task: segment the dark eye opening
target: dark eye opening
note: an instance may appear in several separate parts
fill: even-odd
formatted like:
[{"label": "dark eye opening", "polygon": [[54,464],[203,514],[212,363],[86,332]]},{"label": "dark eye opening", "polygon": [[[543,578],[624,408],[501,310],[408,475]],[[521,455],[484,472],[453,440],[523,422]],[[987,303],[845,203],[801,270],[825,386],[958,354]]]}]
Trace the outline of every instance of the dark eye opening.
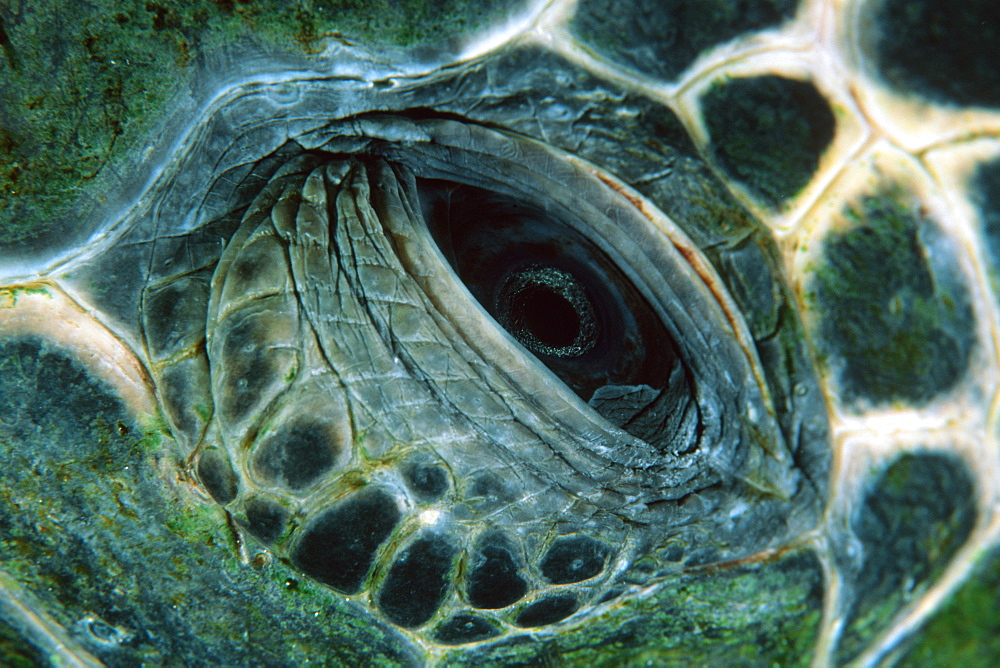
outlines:
[{"label": "dark eye opening", "polygon": [[598,334],[597,322],[593,304],[585,289],[573,275],[556,267],[537,264],[518,269],[510,274],[498,290],[493,309],[501,325],[524,345],[537,355],[565,358],[574,358],[583,355],[596,345]]},{"label": "dark eye opening", "polygon": [[446,258],[473,296],[508,333],[560,378],[574,392],[612,422],[627,429],[642,412],[663,413],[668,386],[677,379],[680,362],[675,343],[657,313],[629,278],[597,244],[550,212],[502,194],[454,182],[427,179],[418,182],[425,221]]}]

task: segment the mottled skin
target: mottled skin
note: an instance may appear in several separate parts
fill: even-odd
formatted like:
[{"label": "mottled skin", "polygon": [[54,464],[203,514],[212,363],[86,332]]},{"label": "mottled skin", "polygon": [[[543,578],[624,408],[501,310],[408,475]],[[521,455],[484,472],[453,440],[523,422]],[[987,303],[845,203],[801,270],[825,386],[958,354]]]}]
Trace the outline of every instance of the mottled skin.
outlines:
[{"label": "mottled skin", "polygon": [[[744,665],[989,663],[997,658],[994,600],[997,524],[995,221],[999,144],[989,57],[1000,18],[986,1],[943,15],[924,1],[607,3],[586,0],[520,6],[406,3],[393,9],[310,1],[293,11],[256,2],[0,8],[2,66],[0,309],[0,653],[3,663],[451,664],[544,662]],[[504,234],[463,214],[462,196],[519,212],[513,235],[564,254],[552,267],[607,266],[624,329],[640,303],[656,314],[642,349],[666,335],[665,373],[609,383],[589,404],[562,363],[523,335],[489,279],[455,254],[505,243]],[[617,308],[572,286],[585,275],[535,266],[516,275],[592,302],[577,314]]]}]

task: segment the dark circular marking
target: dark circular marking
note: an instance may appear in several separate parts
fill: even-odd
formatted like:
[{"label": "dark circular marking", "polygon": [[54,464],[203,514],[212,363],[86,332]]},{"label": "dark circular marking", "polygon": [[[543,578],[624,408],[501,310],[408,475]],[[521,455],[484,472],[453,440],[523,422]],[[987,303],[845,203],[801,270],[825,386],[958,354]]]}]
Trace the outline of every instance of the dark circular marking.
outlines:
[{"label": "dark circular marking", "polygon": [[197,468],[198,475],[207,492],[220,504],[225,505],[235,499],[238,493],[238,478],[233,470],[228,458],[220,449],[212,448],[204,451],[199,458]]},{"label": "dark circular marking", "polygon": [[608,553],[608,547],[588,536],[574,536],[557,539],[542,560],[540,566],[543,577],[553,584],[563,584],[579,582],[597,576],[603,569]]},{"label": "dark circular marking", "polygon": [[340,444],[331,443],[328,431],[322,425],[308,422],[297,422],[289,426],[280,428],[275,434],[269,435],[254,455],[253,461],[254,469],[262,478],[296,491],[304,489],[312,484],[332,467],[341,448]]},{"label": "dark circular marking", "polygon": [[449,482],[447,473],[444,468],[434,465],[430,465],[420,462],[412,461],[404,465],[402,474],[410,490],[422,501],[434,501],[442,497],[449,488]]},{"label": "dark circular marking", "polygon": [[579,605],[574,595],[562,594],[545,598],[528,605],[520,612],[515,621],[518,626],[525,627],[535,627],[547,625],[562,621],[577,611]]},{"label": "dark circular marking", "polygon": [[527,583],[518,573],[518,562],[513,549],[504,537],[495,534],[486,538],[476,552],[469,577],[467,590],[469,601],[474,607],[482,609],[496,609],[506,607],[521,599],[527,592]]},{"label": "dark circular marking", "polygon": [[442,602],[450,582],[448,576],[457,550],[446,537],[431,535],[417,540],[399,557],[391,567],[382,587],[377,604],[389,619],[400,626],[410,628],[422,625],[432,617]]},{"label": "dark circular marking", "polygon": [[547,286],[531,286],[519,295],[521,302],[519,306],[524,326],[538,338],[544,345],[554,348],[564,348],[575,342],[580,330],[580,319],[573,306],[563,295],[556,292]]},{"label": "dark circular marking", "polygon": [[273,543],[283,532],[288,513],[285,508],[274,502],[263,498],[256,497],[247,500],[244,507],[246,515],[248,531],[264,543]]},{"label": "dark circular marking", "polygon": [[292,552],[292,561],[303,572],[345,594],[355,594],[361,590],[379,547],[389,536],[399,521],[400,513],[395,498],[386,492],[378,489],[368,488],[352,495],[319,515],[306,530]]},{"label": "dark circular marking", "polygon": [[481,617],[462,613],[455,616],[437,628],[434,637],[441,644],[454,645],[468,643],[493,638],[501,633],[495,624]]},{"label": "dark circular marking", "polygon": [[727,175],[743,184],[770,206],[779,207],[785,200],[798,194],[811,180],[818,169],[821,156],[833,140],[836,122],[828,102],[812,83],[774,76],[726,80],[714,84],[701,100],[714,156]]}]

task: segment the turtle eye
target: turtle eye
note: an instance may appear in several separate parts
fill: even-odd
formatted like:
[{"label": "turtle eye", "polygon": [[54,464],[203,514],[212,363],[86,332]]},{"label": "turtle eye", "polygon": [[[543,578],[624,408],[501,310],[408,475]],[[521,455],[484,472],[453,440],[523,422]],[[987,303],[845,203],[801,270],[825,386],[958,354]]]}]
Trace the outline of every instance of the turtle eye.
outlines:
[{"label": "turtle eye", "polygon": [[612,415],[602,409],[610,393],[616,396],[638,392],[658,395],[679,360],[674,343],[658,315],[621,269],[591,239],[546,211],[496,192],[449,181],[422,181],[420,189],[425,220],[447,260],[474,297],[505,330],[577,394],[621,427],[632,415]]}]

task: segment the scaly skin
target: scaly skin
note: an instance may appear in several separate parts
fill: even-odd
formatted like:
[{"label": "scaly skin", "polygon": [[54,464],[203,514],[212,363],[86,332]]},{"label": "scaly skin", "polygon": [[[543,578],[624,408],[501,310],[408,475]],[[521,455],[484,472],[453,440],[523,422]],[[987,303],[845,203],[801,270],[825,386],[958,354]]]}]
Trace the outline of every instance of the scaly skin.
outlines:
[{"label": "scaly skin", "polygon": [[[638,3],[613,10],[583,0],[491,9],[504,20],[468,25],[457,8],[436,17],[405,6],[434,31],[404,31],[396,14],[307,4],[296,15],[255,4],[148,4],[111,9],[65,9],[69,58],[49,60],[42,50],[57,13],[19,6],[0,12],[6,98],[0,261],[0,458],[6,470],[0,517],[0,648],[5,662],[449,663],[876,664],[903,658],[922,625],[961,587],[911,662],[991,661],[992,599],[977,597],[977,563],[992,578],[997,540],[995,237],[997,128],[990,72],[967,53],[987,53],[1000,23],[983,2],[941,16],[920,2],[847,2],[712,4]],[[700,416],[694,442],[677,420],[668,432],[622,431],[599,414],[475,303],[476,284],[446,255],[421,177],[460,182],[552,216],[602,248],[662,319]],[[583,561],[558,576],[559,548]],[[28,74],[55,68],[65,89]],[[922,49],[938,57],[913,64],[904,55]],[[175,48],[177,75],[161,63]]]}]

